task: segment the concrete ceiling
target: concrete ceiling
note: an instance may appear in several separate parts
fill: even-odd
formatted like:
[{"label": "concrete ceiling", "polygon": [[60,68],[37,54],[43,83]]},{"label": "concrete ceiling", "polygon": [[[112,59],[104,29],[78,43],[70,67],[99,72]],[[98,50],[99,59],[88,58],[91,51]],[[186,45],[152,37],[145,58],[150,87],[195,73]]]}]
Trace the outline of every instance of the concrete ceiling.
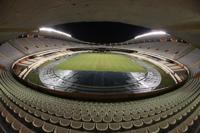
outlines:
[{"label": "concrete ceiling", "polygon": [[191,43],[199,47],[200,47],[200,0],[0,0],[0,40],[4,40],[15,35],[18,33],[25,32],[31,30],[36,29],[41,26],[51,26],[56,24],[60,24],[69,22],[92,21],[109,21],[120,22],[142,26],[150,28],[159,29],[163,29],[172,34],[178,37],[182,38]]}]

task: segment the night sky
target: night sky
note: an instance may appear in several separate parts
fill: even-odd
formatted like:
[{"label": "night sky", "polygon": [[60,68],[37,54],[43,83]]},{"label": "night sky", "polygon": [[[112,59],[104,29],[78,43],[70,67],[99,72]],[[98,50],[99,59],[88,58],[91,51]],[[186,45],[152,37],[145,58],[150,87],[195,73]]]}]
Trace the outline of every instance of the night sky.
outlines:
[{"label": "night sky", "polygon": [[142,27],[127,24],[115,22],[78,22],[76,23],[72,23],[57,25],[53,27],[57,29],[63,31],[72,35],[73,37],[83,41],[101,43],[110,43],[121,42],[134,38],[135,36],[149,31],[151,29],[149,29]]}]

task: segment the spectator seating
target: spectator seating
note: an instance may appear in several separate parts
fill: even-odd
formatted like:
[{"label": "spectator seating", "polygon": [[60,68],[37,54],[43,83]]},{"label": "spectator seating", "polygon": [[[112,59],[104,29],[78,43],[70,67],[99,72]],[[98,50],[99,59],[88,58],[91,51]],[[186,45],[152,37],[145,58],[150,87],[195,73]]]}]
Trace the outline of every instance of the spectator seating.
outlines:
[{"label": "spectator seating", "polygon": [[115,46],[117,47],[129,49],[133,49],[139,51],[139,52],[143,52],[152,54],[161,56],[170,58],[171,59],[176,59],[180,57],[181,56],[183,56],[183,53],[188,52],[192,50],[192,46],[184,43],[167,42],[148,42],[150,43],[145,42],[147,43],[130,44],[129,45]]},{"label": "spectator seating", "polygon": [[107,131],[112,132],[116,131],[121,132],[132,132],[132,131],[141,133],[144,132],[157,132],[161,131],[166,132],[170,131],[173,132],[186,132],[192,130],[191,126],[195,126],[196,121],[198,120],[200,107],[198,106],[200,101],[199,94],[200,82],[198,78],[191,79],[182,87],[172,92],[152,98],[141,100],[118,103],[98,103],[78,101],[60,98],[41,93],[33,90],[17,82],[9,72],[2,72],[0,80],[1,84],[1,117],[3,117],[6,123],[10,125],[13,131],[26,131],[57,132],[63,131],[68,132],[80,132],[85,131],[102,132]]},{"label": "spectator seating", "polygon": [[[109,102],[105,103],[88,101],[82,101],[66,99],[50,95],[36,91],[18,82],[12,75],[7,68],[17,59],[23,56],[37,52],[60,47],[65,43],[65,47],[84,47],[84,45],[72,43],[68,43],[60,40],[52,40],[45,38],[39,38],[35,39],[21,39],[13,40],[0,46],[0,63],[2,67],[0,67],[0,126],[1,130],[11,133],[19,132],[24,133],[39,132],[44,133],[48,132],[61,133],[103,132],[134,133],[150,133],[167,132],[174,133],[187,132],[198,133],[198,128],[200,120],[200,81],[199,77],[194,77],[195,74],[199,72],[198,66],[199,53],[198,49],[192,51],[180,58],[179,61],[189,66],[191,72],[191,76],[187,82],[181,87],[175,90],[165,94],[151,98],[139,100],[134,100],[123,102]],[[176,59],[176,51],[183,52],[188,48],[174,44],[170,44],[165,46],[156,44],[149,44],[150,48],[144,44],[125,46],[122,48],[142,50],[149,53],[153,53],[170,58]],[[171,66],[168,64],[174,70],[181,70],[176,66]],[[170,51],[164,52],[166,48]],[[143,47],[147,47],[145,51]]]},{"label": "spectator seating", "polygon": [[195,49],[187,54],[178,60],[181,62],[186,65],[188,66],[186,67],[189,67],[192,72],[195,73],[199,73],[200,71],[200,50],[196,48],[197,49]]}]

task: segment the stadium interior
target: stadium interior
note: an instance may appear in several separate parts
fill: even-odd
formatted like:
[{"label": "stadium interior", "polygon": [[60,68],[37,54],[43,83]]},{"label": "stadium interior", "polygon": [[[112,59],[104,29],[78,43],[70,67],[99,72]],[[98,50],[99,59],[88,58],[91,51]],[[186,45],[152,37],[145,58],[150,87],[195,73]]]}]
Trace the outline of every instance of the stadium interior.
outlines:
[{"label": "stadium interior", "polygon": [[[40,1],[36,0],[28,1],[23,0],[17,1],[2,0],[0,3],[0,51],[0,132],[7,133],[126,133],[200,133],[200,31],[200,4],[199,0],[174,0],[162,1],[156,0],[148,1],[142,0],[138,1],[124,0],[95,1],[87,0],[82,1],[78,0],[74,1],[70,0],[44,0]],[[130,29],[128,30],[121,28],[126,25]],[[119,36],[127,36],[124,38]]]}]

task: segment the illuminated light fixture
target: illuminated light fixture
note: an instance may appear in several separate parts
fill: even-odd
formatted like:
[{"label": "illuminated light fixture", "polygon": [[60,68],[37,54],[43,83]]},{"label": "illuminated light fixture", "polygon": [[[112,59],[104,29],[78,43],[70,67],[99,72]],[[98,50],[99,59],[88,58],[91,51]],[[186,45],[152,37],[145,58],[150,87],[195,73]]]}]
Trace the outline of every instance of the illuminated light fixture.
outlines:
[{"label": "illuminated light fixture", "polygon": [[40,31],[52,32],[56,33],[67,36],[68,37],[72,37],[70,34],[56,30],[52,28],[44,27],[39,28]]},{"label": "illuminated light fixture", "polygon": [[136,39],[149,36],[156,35],[170,35],[164,31],[152,31],[150,32],[136,36],[134,39]]}]

